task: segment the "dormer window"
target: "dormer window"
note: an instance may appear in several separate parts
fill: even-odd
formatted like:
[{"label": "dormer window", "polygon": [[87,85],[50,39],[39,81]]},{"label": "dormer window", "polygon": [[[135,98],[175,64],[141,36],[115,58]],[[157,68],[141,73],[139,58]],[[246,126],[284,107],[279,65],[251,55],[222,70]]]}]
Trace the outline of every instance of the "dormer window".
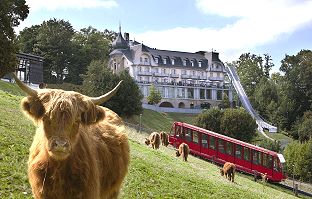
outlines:
[{"label": "dormer window", "polygon": [[202,62],[200,61],[198,63],[200,68],[202,66]]},{"label": "dormer window", "polygon": [[167,64],[166,60],[167,61],[164,57],[163,62],[163,64]]},{"label": "dormer window", "polygon": [[195,61],[191,60],[191,66],[194,67],[194,62]]},{"label": "dormer window", "polygon": [[159,60],[156,56],[155,61],[157,64],[159,61]]},{"label": "dormer window", "polygon": [[171,59],[171,64],[174,65],[175,64],[175,60],[173,59]]},{"label": "dormer window", "polygon": [[186,60],[183,60],[183,66],[186,66]]}]

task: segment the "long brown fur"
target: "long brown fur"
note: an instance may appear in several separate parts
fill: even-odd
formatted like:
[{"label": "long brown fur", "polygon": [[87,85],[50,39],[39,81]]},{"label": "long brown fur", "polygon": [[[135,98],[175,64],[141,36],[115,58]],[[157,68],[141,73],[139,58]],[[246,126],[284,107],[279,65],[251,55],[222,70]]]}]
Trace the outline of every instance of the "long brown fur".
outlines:
[{"label": "long brown fur", "polygon": [[[93,104],[88,97],[75,92],[50,89],[39,89],[37,97],[27,97],[22,100],[22,106],[23,110],[38,126],[30,151],[28,163],[28,174],[33,194],[36,199],[104,199],[117,198],[123,181],[128,169],[129,159],[129,148],[127,136],[122,125],[122,121],[117,114],[110,110]],[[49,149],[51,145],[51,139],[55,136],[66,138],[70,143],[70,147],[68,155],[60,158],[55,158]]]},{"label": "long brown fur", "polygon": [[220,169],[221,176],[225,175],[226,178],[230,181],[234,182],[234,179],[236,167],[235,164],[229,162],[225,162],[225,163],[222,169]]},{"label": "long brown fur", "polygon": [[167,147],[169,145],[168,134],[164,132],[160,132],[160,137],[162,145]]},{"label": "long brown fur", "polygon": [[176,152],[176,156],[179,157],[181,155],[184,161],[187,161],[188,156],[190,152],[189,146],[185,143],[181,143],[179,146],[178,150]]},{"label": "long brown fur", "polygon": [[159,133],[157,132],[152,132],[149,137],[150,138],[146,138],[145,143],[146,145],[150,145],[151,144],[153,149],[159,149],[160,143],[161,142]]}]

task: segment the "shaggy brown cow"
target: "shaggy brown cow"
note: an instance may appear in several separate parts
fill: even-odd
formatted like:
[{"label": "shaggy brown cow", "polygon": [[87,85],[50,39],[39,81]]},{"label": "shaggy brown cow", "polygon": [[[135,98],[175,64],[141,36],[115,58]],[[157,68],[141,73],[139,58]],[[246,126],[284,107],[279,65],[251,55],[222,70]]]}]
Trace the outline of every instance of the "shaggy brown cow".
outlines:
[{"label": "shaggy brown cow", "polygon": [[234,178],[235,172],[236,167],[235,164],[229,162],[225,162],[225,163],[222,169],[220,169],[221,176],[225,175],[226,178],[230,181],[234,182]]},{"label": "shaggy brown cow", "polygon": [[169,145],[168,134],[164,132],[160,132],[160,137],[162,145],[167,147]]},{"label": "shaggy brown cow", "polygon": [[190,152],[189,146],[185,143],[181,143],[179,146],[178,150],[176,151],[176,155],[178,158],[181,154],[183,159],[185,161],[187,161],[188,155]]},{"label": "shaggy brown cow", "polygon": [[159,149],[160,143],[161,142],[159,133],[155,132],[154,132],[150,134],[149,138],[144,138],[146,139],[145,142],[146,145],[150,145],[151,144],[153,149]]},{"label": "shaggy brown cow", "polygon": [[31,118],[38,126],[30,151],[28,163],[28,174],[33,194],[36,199],[104,199],[117,198],[123,181],[127,172],[129,163],[129,150],[128,139],[123,127],[121,119],[112,111],[97,105],[106,101],[115,94],[120,85],[120,83],[110,92],[98,98],[92,98],[73,91],[66,91],[55,89],[42,89],[34,90],[28,87],[14,76],[16,83],[29,95],[22,100],[22,108],[25,114]]}]

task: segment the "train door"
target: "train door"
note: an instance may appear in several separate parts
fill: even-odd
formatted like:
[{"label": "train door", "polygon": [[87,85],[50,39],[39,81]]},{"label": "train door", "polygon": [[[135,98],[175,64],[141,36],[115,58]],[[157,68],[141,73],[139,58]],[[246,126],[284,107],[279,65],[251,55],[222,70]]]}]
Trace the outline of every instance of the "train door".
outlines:
[{"label": "train door", "polygon": [[208,156],[212,157],[210,158],[213,159],[217,156],[217,138],[213,136],[210,136],[209,134],[208,139]]},{"label": "train door", "polygon": [[272,176],[273,172],[273,159],[272,155],[265,153],[263,153],[263,164],[262,162],[263,168],[263,172],[261,173],[267,173],[268,176]]},{"label": "train door", "polygon": [[243,148],[243,158],[241,162],[240,160],[241,164],[241,165],[246,172],[251,172],[252,168],[251,155],[251,149],[245,146]]},{"label": "train door", "polygon": [[262,153],[258,151],[254,150],[252,150],[252,170],[257,170],[255,171],[262,172],[263,174],[262,159]]},{"label": "train door", "polygon": [[207,155],[209,155],[208,140],[209,142],[208,137],[208,135],[203,133],[201,133],[201,151],[200,151],[202,156],[205,158],[209,158],[209,156]]}]

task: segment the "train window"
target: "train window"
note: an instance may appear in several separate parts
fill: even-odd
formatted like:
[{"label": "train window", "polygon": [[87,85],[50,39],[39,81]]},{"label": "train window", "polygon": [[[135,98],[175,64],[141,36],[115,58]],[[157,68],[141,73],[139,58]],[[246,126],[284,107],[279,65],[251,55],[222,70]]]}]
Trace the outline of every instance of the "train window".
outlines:
[{"label": "train window", "polygon": [[262,160],[261,156],[262,158],[261,153],[262,152],[255,151],[253,151],[253,164],[260,165],[261,163],[261,158]]},{"label": "train window", "polygon": [[218,151],[222,153],[225,153],[225,141],[220,139],[219,138],[218,147]]},{"label": "train window", "polygon": [[242,159],[242,146],[240,145],[236,145],[235,150],[235,157],[239,159]]},{"label": "train window", "polygon": [[184,139],[184,135],[183,128],[180,126],[179,125],[176,132],[176,136],[182,139]]},{"label": "train window", "polygon": [[202,134],[202,147],[204,148],[208,148],[208,135],[204,134]]},{"label": "train window", "polygon": [[244,147],[244,160],[249,161],[250,161],[250,149],[246,147]]},{"label": "train window", "polygon": [[198,144],[199,140],[198,142],[199,138],[198,137],[199,135],[197,131],[193,131],[193,142],[197,144]]},{"label": "train window", "polygon": [[231,155],[233,155],[233,144],[229,142],[226,142],[226,154]]},{"label": "train window", "polygon": [[272,156],[268,154],[265,154],[264,152],[263,157],[263,166],[264,166],[268,168],[272,168]]},{"label": "train window", "polygon": [[213,149],[214,151],[216,147],[215,146],[215,139],[217,138],[210,136],[209,139],[209,148]]},{"label": "train window", "polygon": [[191,142],[192,140],[192,130],[190,129],[186,129],[186,134],[185,135],[186,141]]}]

